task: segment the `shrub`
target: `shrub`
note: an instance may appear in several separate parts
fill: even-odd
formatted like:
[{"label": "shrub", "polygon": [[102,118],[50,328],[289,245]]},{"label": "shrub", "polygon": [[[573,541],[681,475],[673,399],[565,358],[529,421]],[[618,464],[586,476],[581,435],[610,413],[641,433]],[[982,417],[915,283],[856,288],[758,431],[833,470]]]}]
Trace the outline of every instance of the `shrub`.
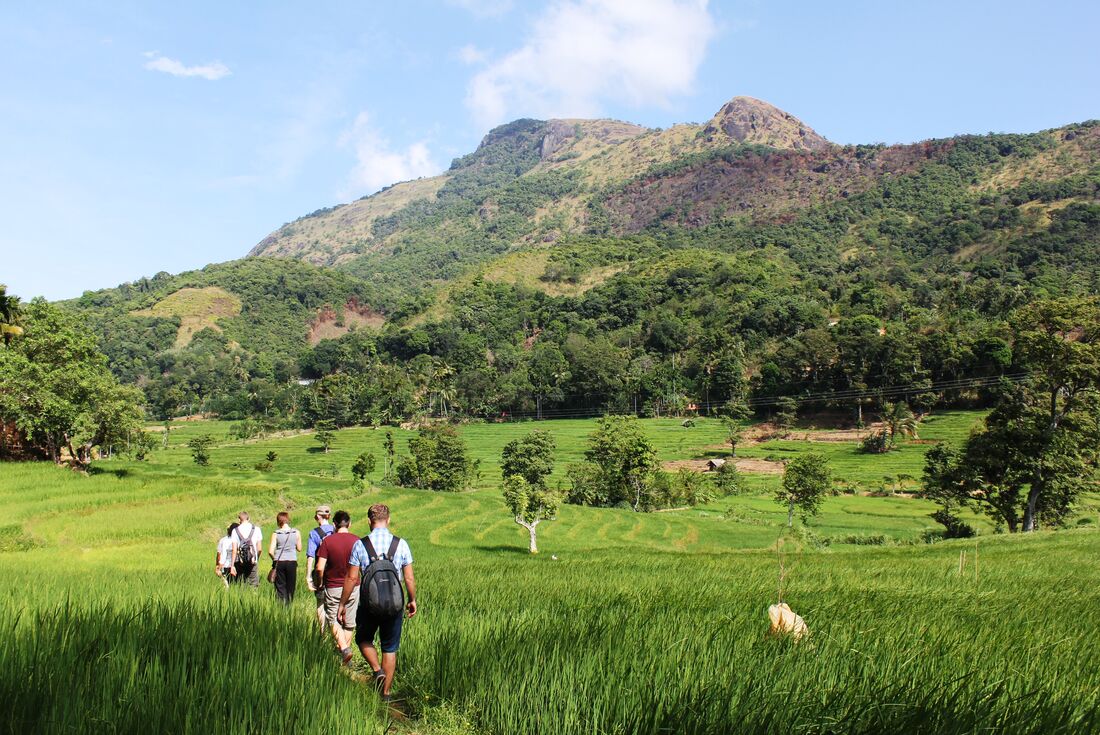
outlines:
[{"label": "shrub", "polygon": [[862,442],[859,450],[864,453],[880,454],[888,452],[889,446],[889,441],[886,432],[874,432],[865,438]]},{"label": "shrub", "polygon": [[971,525],[961,520],[956,514],[944,509],[940,509],[929,515],[932,519],[944,526],[943,538],[969,538],[976,536],[976,531]]}]

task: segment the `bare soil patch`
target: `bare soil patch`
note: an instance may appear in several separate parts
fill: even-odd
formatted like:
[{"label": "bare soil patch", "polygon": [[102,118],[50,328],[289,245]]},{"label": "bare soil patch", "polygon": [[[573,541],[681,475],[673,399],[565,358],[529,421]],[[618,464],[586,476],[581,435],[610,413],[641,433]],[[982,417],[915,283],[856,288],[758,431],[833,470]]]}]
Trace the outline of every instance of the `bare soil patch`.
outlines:
[{"label": "bare soil patch", "polygon": [[384,316],[367,305],[359,304],[357,300],[353,298],[347,301],[339,311],[329,307],[320,310],[310,326],[308,338],[310,344],[315,346],[321,341],[327,339],[336,339],[348,333],[354,328],[368,327],[377,329],[383,326],[385,322]]},{"label": "bare soil patch", "polygon": [[[758,474],[783,474],[784,464],[780,462],[757,458],[736,458],[735,465],[739,471]],[[695,472],[704,473],[708,471],[708,459],[691,459],[689,460],[676,460],[663,463],[663,468],[667,471],[676,472],[683,468]]]}]

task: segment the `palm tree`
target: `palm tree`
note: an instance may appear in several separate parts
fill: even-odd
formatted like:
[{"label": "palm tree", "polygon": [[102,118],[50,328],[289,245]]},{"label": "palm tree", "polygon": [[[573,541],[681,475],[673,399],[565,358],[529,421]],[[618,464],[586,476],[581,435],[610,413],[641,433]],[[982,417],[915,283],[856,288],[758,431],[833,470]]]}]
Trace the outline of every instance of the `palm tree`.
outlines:
[{"label": "palm tree", "polygon": [[19,298],[15,296],[7,296],[6,285],[0,284],[0,332],[5,346],[10,345],[11,340],[23,334],[23,328],[17,325],[20,314],[20,307]]},{"label": "palm tree", "polygon": [[884,403],[882,414],[883,425],[888,438],[888,446],[892,449],[896,444],[898,435],[905,437],[916,438],[917,434],[918,420],[906,402],[900,401],[895,403]]}]

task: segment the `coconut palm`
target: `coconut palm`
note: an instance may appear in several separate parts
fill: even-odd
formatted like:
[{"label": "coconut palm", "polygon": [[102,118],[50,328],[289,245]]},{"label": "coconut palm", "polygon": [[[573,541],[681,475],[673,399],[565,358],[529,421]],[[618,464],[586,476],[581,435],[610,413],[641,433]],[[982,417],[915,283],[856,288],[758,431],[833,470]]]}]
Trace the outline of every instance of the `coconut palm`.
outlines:
[{"label": "coconut palm", "polygon": [[901,401],[894,403],[883,403],[882,420],[888,440],[888,447],[893,448],[896,444],[898,436],[917,438],[918,420],[906,402]]}]

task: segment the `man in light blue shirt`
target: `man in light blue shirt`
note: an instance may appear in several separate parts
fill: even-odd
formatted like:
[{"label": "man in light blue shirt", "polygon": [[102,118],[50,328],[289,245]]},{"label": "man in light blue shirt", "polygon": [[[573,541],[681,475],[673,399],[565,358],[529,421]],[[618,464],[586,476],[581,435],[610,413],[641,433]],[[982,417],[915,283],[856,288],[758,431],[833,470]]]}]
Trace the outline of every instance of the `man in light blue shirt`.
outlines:
[{"label": "man in light blue shirt", "polygon": [[315,576],[317,551],[324,538],[334,533],[336,529],[330,522],[331,508],[327,505],[321,505],[316,508],[315,518],[317,525],[308,535],[306,580],[308,589],[315,594],[317,605],[316,612],[320,623],[321,631],[324,632],[326,625],[326,618],[324,606],[324,587]]},{"label": "man in light blue shirt", "polygon": [[[364,599],[360,599],[356,623],[356,640],[363,655],[372,668],[375,683],[382,693],[383,701],[389,701],[404,615],[400,613],[390,618],[379,619],[372,616]],[[341,624],[345,622],[346,606],[354,589],[360,584],[361,572],[370,565],[371,559],[364,541],[368,539],[378,557],[388,556],[395,537],[389,530],[390,514],[388,506],[375,503],[368,512],[371,530],[368,536],[356,542],[349,558],[348,571],[337,616]],[[404,581],[407,593],[405,609],[409,618],[414,617],[417,611],[415,579],[413,573],[413,558],[408,543],[403,539],[398,539],[391,561]],[[380,662],[374,643],[376,632],[380,639],[382,654]]]}]

